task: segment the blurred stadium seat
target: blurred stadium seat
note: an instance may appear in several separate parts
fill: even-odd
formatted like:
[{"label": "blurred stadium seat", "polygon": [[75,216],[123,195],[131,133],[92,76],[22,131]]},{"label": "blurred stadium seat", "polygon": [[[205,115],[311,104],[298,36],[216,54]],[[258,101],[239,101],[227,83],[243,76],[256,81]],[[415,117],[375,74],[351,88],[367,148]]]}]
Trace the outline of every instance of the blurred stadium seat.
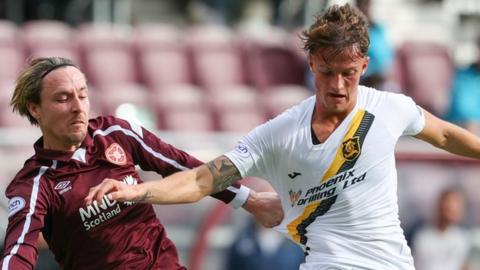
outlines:
[{"label": "blurred stadium seat", "polygon": [[307,54],[303,48],[304,42],[301,37],[304,30],[305,30],[302,26],[301,28],[297,28],[290,32],[287,36],[287,46],[289,46],[296,54],[298,58],[303,60],[306,65],[308,63]]},{"label": "blurred stadium seat", "polygon": [[234,132],[245,133],[251,130],[257,126],[263,124],[267,119],[261,107],[253,110],[233,111],[226,110],[221,112],[218,116],[218,130],[226,132]]},{"label": "blurred stadium seat", "polygon": [[286,85],[305,85],[305,73],[307,66],[305,58],[300,56],[298,49],[293,47],[291,41],[289,44],[287,36],[282,36],[284,37],[270,40],[251,39],[247,36],[243,41],[247,52],[246,59],[247,73],[250,83],[261,91],[267,91],[271,86]]},{"label": "blurred stadium seat", "polygon": [[151,106],[157,109],[177,109],[202,108],[206,106],[205,99],[206,97],[203,92],[198,86],[185,84],[183,85],[171,85],[167,87],[163,87],[155,89],[151,92],[150,97]]},{"label": "blurred stadium seat", "polygon": [[181,40],[181,34],[179,29],[171,25],[161,24],[145,24],[136,27],[134,43],[137,56],[138,55],[140,79],[151,88],[165,87],[174,84],[185,84],[194,82],[192,80],[190,58],[184,44]]},{"label": "blurred stadium seat", "polygon": [[399,82],[403,83],[402,88],[405,93],[410,96],[421,106],[438,116],[444,115],[448,109],[450,96],[450,92],[453,76],[454,66],[447,47],[440,44],[429,42],[406,42],[397,52],[397,60]]},{"label": "blurred stadium seat", "polygon": [[139,123],[146,128],[152,130],[156,128],[156,122],[157,122],[155,114],[150,106],[149,99],[149,92],[143,86],[135,84],[130,84],[120,85],[116,84],[111,86],[105,86],[105,88],[96,88],[95,98],[97,99],[93,104],[97,105],[91,110],[92,116],[96,113],[100,115],[113,115],[128,120]]},{"label": "blurred stadium seat", "polygon": [[266,121],[267,116],[262,103],[260,102],[259,93],[253,88],[246,86],[238,86],[225,86],[215,90],[208,95],[208,99],[214,112],[214,116],[216,120],[217,126],[220,131],[237,132],[246,132],[258,125]]},{"label": "blurred stadium seat", "polygon": [[182,132],[210,132],[215,130],[215,126],[210,110],[207,108],[201,109],[197,109],[193,108],[188,110],[178,110],[174,109],[170,110],[164,110],[164,114],[165,112],[163,123],[161,127],[166,130]]},{"label": "blurred stadium seat", "polygon": [[89,79],[89,82],[96,86],[102,87],[106,85],[121,84],[132,84],[138,82],[137,70],[138,70],[134,55],[130,28],[115,25],[105,24],[87,24],[79,27],[77,35],[77,39],[80,45],[81,52],[86,74]]},{"label": "blurred stadium seat", "polygon": [[22,25],[22,35],[26,43],[29,47],[40,46],[63,46],[72,43],[72,30],[69,25],[64,22],[59,21],[39,20],[34,21],[29,21]]},{"label": "blurred stadium seat", "polygon": [[256,109],[262,105],[259,99],[260,95],[256,89],[245,85],[232,85],[223,87],[213,88],[212,90],[206,97],[212,106],[216,111],[223,111],[227,110],[232,111],[238,111]]},{"label": "blurred stadium seat", "polygon": [[285,85],[279,86],[271,87],[262,97],[263,102],[269,116],[273,118],[288,108],[299,103],[313,94],[305,87],[296,85]]},{"label": "blurred stadium seat", "polygon": [[25,61],[24,60],[25,55],[24,52],[24,45],[22,41],[19,28],[13,23],[9,21],[0,20],[0,59],[3,61],[0,61],[0,81],[2,84],[12,82],[15,80],[17,74],[23,66]]},{"label": "blurred stadium seat", "polygon": [[171,24],[157,23],[146,23],[138,25],[134,28],[134,41],[136,45],[146,49],[152,48],[178,46],[182,38],[181,33],[181,29],[176,26]]},{"label": "blurred stadium seat", "polygon": [[10,45],[17,44],[19,36],[19,30],[17,26],[13,22],[5,20],[0,20],[0,43],[1,45],[10,44]]},{"label": "blurred stadium seat", "polygon": [[[191,124],[193,131],[202,130],[214,130],[214,124],[210,109],[207,105],[204,93],[201,89],[193,85],[171,85],[171,86],[154,89],[150,96],[150,105],[155,112],[158,122],[157,126],[161,129],[172,129],[189,130],[188,125]],[[187,119],[190,114],[193,118],[191,120]],[[176,121],[181,121],[184,123],[176,123]],[[195,112],[200,115],[195,116]],[[205,117],[209,118],[208,120],[204,119]],[[199,123],[194,122],[199,121]]]},{"label": "blurred stadium seat", "polygon": [[74,35],[74,31],[70,26],[63,22],[57,21],[40,20],[38,21],[31,21],[24,24],[21,29],[22,38],[25,46],[26,46],[26,52],[28,57],[46,57],[57,56],[69,58],[80,65],[80,59],[78,53],[78,47],[76,43],[72,42]]},{"label": "blurred stadium seat", "polygon": [[0,127],[13,128],[31,128],[29,121],[25,118],[21,118],[18,114],[13,112],[10,104],[10,100],[12,96],[14,89],[14,83],[4,83],[0,85]]},{"label": "blurred stadium seat", "polygon": [[14,82],[17,76],[21,69],[26,63],[24,54],[23,49],[20,43],[9,45],[0,43],[0,82],[5,83]]},{"label": "blurred stadium seat", "polygon": [[73,48],[65,47],[65,48],[43,47],[35,47],[30,49],[29,57],[62,57],[70,59],[80,67],[82,67],[81,64],[80,58],[77,50]]},{"label": "blurred stadium seat", "polygon": [[237,85],[241,85],[246,84],[245,72],[242,54],[239,45],[230,29],[225,27],[215,26],[192,27],[185,35],[185,40],[189,47],[192,54],[193,69],[197,83],[208,91],[213,88],[217,88],[222,86]]},{"label": "blurred stadium seat", "polygon": [[118,106],[122,104],[127,103],[133,104],[139,107],[149,108],[148,97],[148,91],[143,87],[139,85],[135,84],[126,84],[122,85],[118,84],[114,84],[110,85],[105,85],[101,87],[96,87],[96,96],[95,96],[98,100],[100,111],[102,114],[113,115]]},{"label": "blurred stadium seat", "polygon": [[19,114],[12,112],[12,110],[10,106],[6,106],[2,105],[0,108],[0,127],[13,128],[31,128],[31,126],[27,118],[22,118]]}]

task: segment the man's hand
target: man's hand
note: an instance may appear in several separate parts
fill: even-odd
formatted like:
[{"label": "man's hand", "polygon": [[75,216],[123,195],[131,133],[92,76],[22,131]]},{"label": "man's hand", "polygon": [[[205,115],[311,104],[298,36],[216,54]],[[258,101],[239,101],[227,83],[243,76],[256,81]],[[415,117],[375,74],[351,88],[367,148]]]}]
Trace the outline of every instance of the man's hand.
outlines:
[{"label": "man's hand", "polygon": [[243,206],[244,209],[249,212],[255,217],[256,221],[265,227],[270,228],[279,225],[283,219],[284,215],[282,208],[280,199],[277,193],[273,192],[256,192],[251,190],[248,198],[246,202]]},{"label": "man's hand", "polygon": [[134,186],[125,184],[124,182],[106,178],[98,185],[90,188],[89,193],[84,200],[86,205],[89,205],[96,201],[100,203],[106,194],[109,200],[127,201],[141,201],[145,195],[141,188],[136,185]]}]

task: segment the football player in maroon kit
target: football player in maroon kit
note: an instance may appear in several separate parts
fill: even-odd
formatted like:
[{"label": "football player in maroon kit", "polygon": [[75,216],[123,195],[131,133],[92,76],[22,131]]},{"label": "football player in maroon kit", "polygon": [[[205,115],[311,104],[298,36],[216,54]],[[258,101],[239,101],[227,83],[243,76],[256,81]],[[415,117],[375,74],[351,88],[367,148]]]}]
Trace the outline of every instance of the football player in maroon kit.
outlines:
[{"label": "football player in maroon kit", "polygon": [[[164,228],[156,217],[151,205],[105,199],[85,207],[84,200],[91,187],[100,184],[104,178],[115,178],[132,185],[142,182],[134,167],[138,164],[143,170],[154,171],[164,176],[183,170],[199,166],[201,162],[184,152],[164,142],[152,133],[137,124],[109,116],[89,120],[89,103],[87,83],[84,74],[68,59],[54,57],[34,59],[19,76],[11,102],[13,109],[40,128],[43,136],[34,144],[35,154],[27,160],[6,190],[6,195],[9,200],[9,222],[4,245],[4,252],[1,269],[33,269],[37,258],[37,240],[41,231],[60,266],[65,269],[186,269],[180,265],[174,244],[168,239]],[[250,212],[263,224],[270,227],[279,223],[283,216],[282,212],[270,210],[279,208],[280,202],[275,193],[257,193],[237,184],[212,196],[236,207],[241,205]]]}]

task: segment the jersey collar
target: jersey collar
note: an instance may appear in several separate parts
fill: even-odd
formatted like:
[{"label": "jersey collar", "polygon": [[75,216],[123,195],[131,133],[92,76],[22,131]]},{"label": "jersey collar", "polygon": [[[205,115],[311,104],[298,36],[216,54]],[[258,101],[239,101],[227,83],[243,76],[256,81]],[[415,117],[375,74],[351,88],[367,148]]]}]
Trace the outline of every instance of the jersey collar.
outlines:
[{"label": "jersey collar", "polygon": [[43,136],[34,143],[34,147],[36,156],[42,159],[57,160],[67,162],[73,159],[80,161],[84,163],[86,162],[86,151],[93,143],[93,139],[92,141],[90,126],[87,134],[81,146],[76,150],[72,152],[70,151],[52,150],[43,148]]}]

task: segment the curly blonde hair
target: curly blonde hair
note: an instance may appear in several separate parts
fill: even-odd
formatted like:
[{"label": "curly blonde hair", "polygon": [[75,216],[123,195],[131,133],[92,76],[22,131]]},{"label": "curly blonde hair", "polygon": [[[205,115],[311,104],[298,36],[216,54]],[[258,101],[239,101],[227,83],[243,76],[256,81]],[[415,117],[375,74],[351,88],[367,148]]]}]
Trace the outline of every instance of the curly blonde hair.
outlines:
[{"label": "curly blonde hair", "polygon": [[318,49],[329,48],[334,49],[337,53],[342,50],[349,47],[353,47],[359,55],[366,57],[370,43],[368,28],[369,24],[365,15],[358,9],[347,3],[342,6],[334,5],[328,8],[324,14],[315,17],[315,22],[306,30],[302,32],[301,37],[304,43],[303,48],[311,55],[315,53]]}]

